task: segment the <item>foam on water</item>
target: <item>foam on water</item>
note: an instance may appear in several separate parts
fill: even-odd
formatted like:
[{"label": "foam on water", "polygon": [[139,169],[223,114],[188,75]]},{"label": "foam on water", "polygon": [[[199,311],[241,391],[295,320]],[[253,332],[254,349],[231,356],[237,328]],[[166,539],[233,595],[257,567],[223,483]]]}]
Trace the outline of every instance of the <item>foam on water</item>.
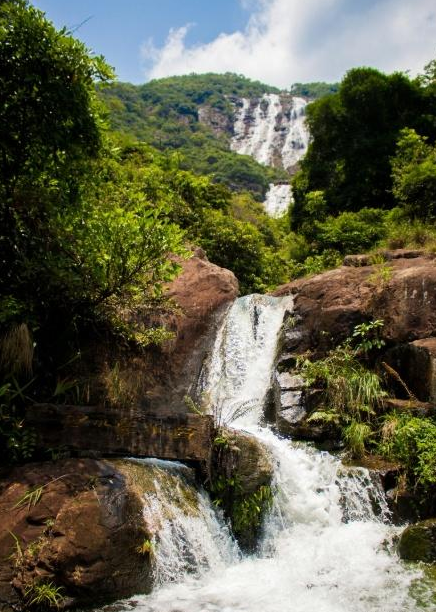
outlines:
[{"label": "foam on water", "polygon": [[[232,421],[232,426],[256,435],[270,450],[275,466],[273,507],[266,520],[258,554],[250,556],[235,555],[230,536],[216,520],[207,497],[202,497],[201,519],[207,524],[208,535],[198,536],[190,526],[184,526],[182,540],[186,540],[186,555],[196,556],[200,572],[178,572],[176,582],[165,582],[166,577],[150,596],[136,597],[128,603],[139,612],[413,612],[417,610],[436,610],[436,606],[425,592],[420,592],[420,606],[410,594],[412,585],[421,575],[420,571],[407,568],[396,555],[393,541],[399,530],[389,523],[389,512],[381,486],[365,468],[343,466],[338,457],[303,444],[278,438],[271,430],[262,426],[262,406],[269,387],[278,334],[285,310],[292,308],[292,299],[253,295],[241,298],[234,303],[217,337],[210,366],[200,383],[219,406],[222,420],[231,421],[235,406],[249,402],[253,409]],[[162,551],[162,566],[172,568],[172,540],[177,529],[170,525]],[[229,540],[223,546],[222,535]],[[206,554],[204,548],[215,550]],[[203,565],[202,556],[209,558]],[[220,544],[214,548],[214,540]]]}]

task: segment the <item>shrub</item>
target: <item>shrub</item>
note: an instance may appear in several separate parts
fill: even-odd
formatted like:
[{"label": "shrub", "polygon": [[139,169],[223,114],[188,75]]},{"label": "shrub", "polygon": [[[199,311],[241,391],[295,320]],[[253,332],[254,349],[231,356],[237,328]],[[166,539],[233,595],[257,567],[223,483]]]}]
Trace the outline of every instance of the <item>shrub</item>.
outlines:
[{"label": "shrub", "polygon": [[406,414],[398,414],[394,413],[387,416],[384,421],[381,433],[381,441],[379,445],[379,451],[390,459],[399,461],[405,465],[411,482],[415,482],[426,487],[436,484],[436,424],[433,419],[412,417]]},{"label": "shrub", "polygon": [[[334,423],[342,428],[344,440],[353,455],[360,456],[364,453],[365,446],[371,438],[372,427],[375,422],[381,398],[386,395],[379,376],[365,367],[361,361],[368,351],[380,348],[382,343],[377,334],[382,322],[376,321],[356,326],[352,338],[347,339],[344,343],[331,350],[325,358],[314,361],[306,358],[301,360],[299,364],[301,373],[307,384],[322,386],[325,390],[322,406],[309,417],[311,421],[322,421]],[[351,347],[354,338],[355,348]]]}]

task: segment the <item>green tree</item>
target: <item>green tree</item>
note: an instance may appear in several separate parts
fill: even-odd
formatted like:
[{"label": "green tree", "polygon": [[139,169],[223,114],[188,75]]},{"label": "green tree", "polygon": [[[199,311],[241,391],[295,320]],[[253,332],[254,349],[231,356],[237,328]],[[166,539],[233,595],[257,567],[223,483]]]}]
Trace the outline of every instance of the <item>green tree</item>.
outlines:
[{"label": "green tree", "polygon": [[2,134],[0,145],[0,169],[3,187],[9,196],[20,177],[38,175],[48,168],[57,171],[77,157],[96,154],[101,146],[102,132],[95,87],[96,80],[107,80],[113,76],[112,71],[101,57],[92,57],[82,43],[68,35],[65,29],[59,31],[45,18],[43,13],[29,5],[25,0],[6,0],[0,4],[0,130]]},{"label": "green tree", "polygon": [[302,168],[293,181],[295,201],[292,218],[293,229],[299,228],[305,219],[308,203],[305,198],[309,192],[324,191],[328,214],[336,214],[340,211],[356,211],[365,207],[389,208],[393,206],[390,158],[395,152],[396,143],[400,129],[421,124],[425,104],[422,85],[399,73],[386,75],[369,68],[358,68],[349,71],[343,80],[337,93],[320,99],[308,106],[307,119],[312,138],[307,155],[301,164]]},{"label": "green tree", "polygon": [[436,217],[436,147],[427,144],[427,138],[418,135],[413,129],[405,129],[401,131],[396,154],[392,161],[393,193],[397,200],[404,208],[406,215],[412,218],[427,221],[433,221]]}]

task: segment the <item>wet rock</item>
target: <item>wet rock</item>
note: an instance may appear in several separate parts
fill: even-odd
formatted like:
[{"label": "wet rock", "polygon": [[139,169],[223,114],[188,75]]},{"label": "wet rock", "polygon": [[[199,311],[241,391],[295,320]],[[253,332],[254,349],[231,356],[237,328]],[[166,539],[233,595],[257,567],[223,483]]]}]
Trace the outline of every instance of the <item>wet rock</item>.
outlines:
[{"label": "wet rock", "polygon": [[357,461],[351,461],[349,465],[357,465],[366,468],[371,472],[377,474],[385,492],[396,487],[401,471],[401,467],[399,464],[388,461],[382,457],[377,455],[366,455]]},{"label": "wet rock", "polygon": [[[81,460],[69,460],[32,464],[13,469],[0,483],[0,599],[0,610],[10,612],[15,604],[20,608],[25,592],[38,582],[51,582],[61,589],[65,607],[80,605],[94,605],[149,590],[151,585],[150,557],[138,552],[141,542],[151,537],[142,518],[142,499],[138,492],[123,474],[107,461]],[[24,500],[25,494],[42,486],[39,499]]]},{"label": "wet rock", "polygon": [[254,550],[260,530],[264,513],[271,498],[271,486],[274,470],[271,454],[267,448],[256,438],[248,434],[227,428],[221,428],[219,437],[223,441],[218,444],[214,444],[212,462],[211,485],[211,491],[231,523],[233,532],[242,548],[246,550]]},{"label": "wet rock", "polygon": [[412,491],[404,489],[404,487],[395,487],[386,491],[386,498],[392,514],[391,517],[392,522],[399,525],[404,525],[405,523],[416,522],[422,518],[422,511],[421,507],[422,503],[422,496]]},{"label": "wet rock", "polygon": [[275,420],[277,429],[280,433],[287,434],[292,434],[296,426],[307,416],[307,412],[305,404],[305,384],[303,379],[297,374],[285,371],[281,372],[276,370],[274,374],[273,383],[275,414]]},{"label": "wet rock", "polygon": [[436,519],[428,519],[406,528],[401,535],[398,548],[401,558],[410,561],[421,561],[429,563],[436,563]]}]

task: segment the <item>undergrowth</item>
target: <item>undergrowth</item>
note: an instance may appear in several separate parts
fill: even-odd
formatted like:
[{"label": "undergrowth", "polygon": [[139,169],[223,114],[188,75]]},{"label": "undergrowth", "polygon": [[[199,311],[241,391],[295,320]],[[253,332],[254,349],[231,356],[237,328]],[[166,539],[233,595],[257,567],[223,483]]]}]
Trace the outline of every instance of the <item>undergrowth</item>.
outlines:
[{"label": "undergrowth", "polygon": [[363,455],[371,440],[378,418],[381,400],[387,394],[383,388],[381,377],[375,372],[370,370],[365,363],[369,352],[380,349],[383,345],[383,341],[380,337],[380,331],[383,325],[383,321],[377,320],[356,326],[351,337],[328,353],[326,357],[315,361],[305,358],[299,361],[300,371],[308,386],[318,386],[324,389],[322,405],[309,417],[309,421],[333,423],[341,430],[343,440],[353,456],[359,457]]}]

